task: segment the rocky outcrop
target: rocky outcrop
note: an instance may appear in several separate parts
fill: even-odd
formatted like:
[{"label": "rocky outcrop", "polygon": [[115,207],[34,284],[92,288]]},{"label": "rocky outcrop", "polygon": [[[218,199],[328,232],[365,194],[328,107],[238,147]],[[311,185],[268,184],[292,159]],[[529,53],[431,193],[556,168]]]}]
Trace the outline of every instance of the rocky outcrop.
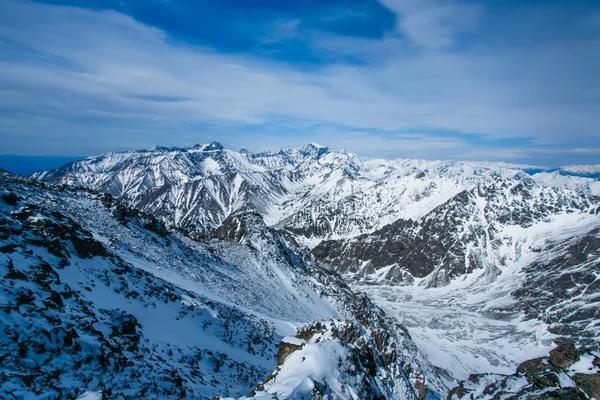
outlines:
[{"label": "rocky outcrop", "polygon": [[[583,399],[599,398],[600,369],[592,361],[593,356],[577,349],[570,341],[561,344],[550,352],[549,356],[525,361],[518,366],[515,374],[511,375],[487,374],[472,374],[468,380],[460,382],[458,386],[448,392],[447,400],[454,399],[497,399],[504,398],[519,399],[523,398],[532,399]],[[582,369],[587,369],[590,373],[577,372]],[[579,368],[571,369],[578,362]]]},{"label": "rocky outcrop", "polygon": [[587,396],[591,398],[600,399],[600,373],[592,374],[586,374],[578,373],[572,376],[573,380],[577,385]]},{"label": "rocky outcrop", "polygon": [[549,355],[549,362],[553,367],[561,369],[568,368],[580,359],[579,354],[575,346],[572,342],[565,342],[567,343],[562,343],[556,348],[551,351]]},{"label": "rocky outcrop", "polygon": [[[362,307],[366,305],[363,300],[358,300],[354,322],[335,320],[310,324],[301,328],[295,337],[286,339],[280,343],[279,362],[278,368],[262,383],[255,388],[249,397],[260,399],[275,395],[279,398],[344,399],[352,399],[357,397],[363,399],[440,399],[444,394],[439,390],[441,383],[407,356],[399,346],[403,340],[393,328],[386,325],[390,322],[380,320],[381,315],[372,318],[363,313]],[[370,313],[381,314],[378,310],[369,307]]]},{"label": "rocky outcrop", "polygon": [[279,366],[283,364],[288,356],[295,351],[302,349],[303,345],[299,344],[291,343],[284,340],[279,343],[277,358],[277,365]]}]

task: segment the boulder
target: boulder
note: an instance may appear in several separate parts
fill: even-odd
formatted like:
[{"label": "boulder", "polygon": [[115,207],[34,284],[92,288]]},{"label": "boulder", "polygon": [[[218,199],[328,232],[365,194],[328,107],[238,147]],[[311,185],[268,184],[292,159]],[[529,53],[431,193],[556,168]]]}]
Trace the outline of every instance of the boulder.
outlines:
[{"label": "boulder", "polygon": [[532,374],[536,374],[542,371],[549,366],[545,363],[546,357],[541,357],[529,360],[528,360],[518,365],[517,372],[523,373],[528,375]]},{"label": "boulder", "polygon": [[550,364],[556,368],[560,368],[562,369],[567,368],[572,365],[579,360],[579,354],[575,346],[572,342],[566,342],[561,344],[550,352]]},{"label": "boulder", "polygon": [[586,397],[576,388],[563,388],[550,392],[546,392],[542,394],[536,395],[531,395],[525,398],[529,400],[586,400]]}]

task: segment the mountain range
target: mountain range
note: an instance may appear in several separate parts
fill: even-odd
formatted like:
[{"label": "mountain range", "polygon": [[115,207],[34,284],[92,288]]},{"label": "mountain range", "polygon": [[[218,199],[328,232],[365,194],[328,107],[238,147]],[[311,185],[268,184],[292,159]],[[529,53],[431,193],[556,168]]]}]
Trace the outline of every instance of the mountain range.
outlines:
[{"label": "mountain range", "polygon": [[[210,398],[214,395],[262,398],[421,398],[462,397],[452,388],[476,373],[493,373],[497,382],[513,382],[497,376],[512,376],[520,363],[546,355],[558,343],[574,343],[584,359],[598,355],[600,331],[600,186],[597,166],[572,166],[552,171],[508,164],[441,161],[364,159],[345,151],[336,152],[316,144],[261,153],[229,150],[215,142],[186,148],[155,148],[92,157],[26,178],[2,172],[2,253],[5,277],[3,319],[15,334],[5,333],[2,340],[11,374],[4,372],[3,395],[51,390],[58,396],[78,396],[87,389],[111,396],[142,396]],[[524,393],[548,392],[526,379],[519,389]],[[86,366],[79,372],[64,370],[68,363]],[[35,364],[36,379],[22,379]],[[96,381],[88,377],[95,368],[103,371]]]}]

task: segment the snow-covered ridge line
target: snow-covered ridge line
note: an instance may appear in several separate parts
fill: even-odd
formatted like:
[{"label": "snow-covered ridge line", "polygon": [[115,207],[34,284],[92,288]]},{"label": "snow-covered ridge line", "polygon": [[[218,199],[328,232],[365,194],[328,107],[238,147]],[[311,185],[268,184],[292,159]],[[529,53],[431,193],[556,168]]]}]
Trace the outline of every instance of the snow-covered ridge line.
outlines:
[{"label": "snow-covered ridge line", "polygon": [[563,171],[575,174],[600,174],[600,164],[596,165],[571,165],[565,166],[558,168],[562,171]]},{"label": "snow-covered ridge line", "polygon": [[[270,225],[293,232],[303,244],[313,247],[325,239],[349,238],[372,232],[399,219],[418,219],[464,190],[470,190],[482,182],[497,179],[526,179],[530,175],[513,165],[448,161],[360,159],[357,155],[344,151],[337,152],[316,144],[270,152],[254,153],[224,149],[218,142],[186,148],[166,148],[106,154],[75,162],[55,170],[35,174],[37,180],[90,188],[122,197],[132,206],[161,217],[170,226],[204,234],[215,228],[237,209],[250,208],[259,212]],[[584,194],[600,194],[599,184],[591,180],[562,177],[551,180],[540,175],[539,184],[574,189]]]},{"label": "snow-covered ridge line", "polygon": [[[83,160],[94,161],[110,157],[122,158],[127,155],[144,155],[162,153],[171,153],[216,152],[225,150],[249,156],[253,158],[272,157],[279,155],[315,151],[325,153],[333,152],[359,158],[356,154],[341,150],[337,152],[333,151],[328,147],[314,143],[295,148],[288,147],[272,151],[264,151],[253,153],[245,149],[225,149],[223,145],[218,142],[213,142],[206,144],[198,144],[187,147],[165,146],[153,146],[147,149],[110,152],[100,155],[87,157]],[[568,175],[588,177],[600,174],[600,165],[570,165],[559,167],[547,167],[539,165],[520,164],[501,162],[470,161],[460,160],[431,160],[402,158],[392,159],[370,158],[361,156],[360,160],[371,163],[387,163],[394,164],[407,162],[417,164],[425,164],[430,163],[437,164],[460,165],[490,169],[507,169],[524,171],[532,175],[542,172],[550,173],[555,172]],[[45,172],[38,172],[34,176],[41,177]]]}]

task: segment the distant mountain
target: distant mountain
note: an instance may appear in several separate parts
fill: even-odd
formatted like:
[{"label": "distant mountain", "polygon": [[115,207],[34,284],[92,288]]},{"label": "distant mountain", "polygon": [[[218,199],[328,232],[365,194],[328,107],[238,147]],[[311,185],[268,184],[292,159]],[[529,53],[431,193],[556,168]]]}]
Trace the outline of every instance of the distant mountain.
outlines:
[{"label": "distant mountain", "polygon": [[557,171],[561,173],[561,174],[575,176],[585,177],[597,179],[600,179],[600,165],[568,165],[570,166],[565,166],[558,169]]}]

